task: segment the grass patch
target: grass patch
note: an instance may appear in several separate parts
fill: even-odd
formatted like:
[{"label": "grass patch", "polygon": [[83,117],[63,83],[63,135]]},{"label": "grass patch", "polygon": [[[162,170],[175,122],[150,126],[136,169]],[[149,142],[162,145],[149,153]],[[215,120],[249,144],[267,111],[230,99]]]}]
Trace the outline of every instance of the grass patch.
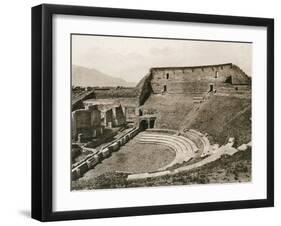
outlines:
[{"label": "grass patch", "polygon": [[235,137],[236,141],[236,145],[238,146],[244,143],[248,143],[251,139],[251,99],[223,96],[213,96],[212,98],[201,106],[194,116],[182,125],[182,128],[190,128],[195,129],[203,133],[209,133],[209,140],[213,143],[217,143],[221,145],[227,143],[229,137]]},{"label": "grass patch", "polygon": [[191,110],[193,106],[193,99],[189,95],[181,94],[175,94],[171,95],[168,94],[164,95],[151,95],[142,107],[144,109],[147,111],[155,112],[157,116],[156,123],[156,128],[169,129],[180,129],[181,125],[185,118]]}]

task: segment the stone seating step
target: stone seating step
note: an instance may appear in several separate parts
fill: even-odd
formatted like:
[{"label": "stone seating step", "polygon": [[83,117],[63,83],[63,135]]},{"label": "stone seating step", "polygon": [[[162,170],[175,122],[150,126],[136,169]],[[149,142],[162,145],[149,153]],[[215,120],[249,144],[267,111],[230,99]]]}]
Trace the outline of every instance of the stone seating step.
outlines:
[{"label": "stone seating step", "polygon": [[146,133],[146,134],[141,136],[141,137],[145,136],[148,137],[146,136],[155,137],[159,137],[164,138],[170,140],[170,139],[179,141],[184,143],[185,145],[190,147],[193,151],[194,152],[196,152],[198,148],[197,147],[193,141],[186,138],[186,137],[174,135],[170,136],[169,135],[151,134]]},{"label": "stone seating step", "polygon": [[146,138],[141,138],[143,139],[139,139],[138,142],[148,143],[152,143],[153,145],[153,143],[166,144],[166,145],[171,147],[172,148],[177,152],[182,152],[184,153],[186,149],[185,147],[179,144],[175,143],[165,140],[156,139]]},{"label": "stone seating step", "polygon": [[142,138],[146,138],[155,139],[166,140],[172,142],[178,142],[182,145],[187,149],[192,150],[192,146],[184,140],[174,136],[166,136],[158,135],[160,136],[152,135],[147,135],[140,137]]}]

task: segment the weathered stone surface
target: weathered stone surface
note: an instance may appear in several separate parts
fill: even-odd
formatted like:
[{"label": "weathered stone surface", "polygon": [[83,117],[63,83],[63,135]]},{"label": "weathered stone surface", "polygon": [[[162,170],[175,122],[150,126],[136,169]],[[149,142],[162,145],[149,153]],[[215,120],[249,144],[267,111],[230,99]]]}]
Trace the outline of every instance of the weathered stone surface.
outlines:
[{"label": "weathered stone surface", "polygon": [[239,151],[244,151],[248,149],[248,146],[245,144],[243,144],[237,148]]},{"label": "weathered stone surface", "polygon": [[[236,85],[239,90],[243,90],[247,89],[245,85],[250,85],[251,81],[249,77],[237,66],[230,63],[229,64],[211,65],[191,67],[170,67],[152,68],[151,71],[152,78],[151,79],[151,85],[153,93],[164,93],[166,92],[171,94],[182,93],[202,93],[216,90],[216,89],[220,90],[220,88],[229,88],[229,84],[233,86]],[[235,89],[230,89],[231,91],[235,91]]]}]

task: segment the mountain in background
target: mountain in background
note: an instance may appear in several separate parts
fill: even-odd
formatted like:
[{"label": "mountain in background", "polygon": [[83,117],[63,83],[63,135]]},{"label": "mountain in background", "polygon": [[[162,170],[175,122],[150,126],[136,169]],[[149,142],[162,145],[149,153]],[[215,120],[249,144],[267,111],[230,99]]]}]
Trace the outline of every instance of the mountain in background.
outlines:
[{"label": "mountain in background", "polygon": [[136,84],[132,82],[128,82],[123,79],[107,75],[93,68],[89,69],[89,68],[73,65],[72,68],[72,85],[75,86],[81,86],[85,87],[90,86],[102,86],[100,87],[109,86],[119,86],[130,87],[134,87]]}]

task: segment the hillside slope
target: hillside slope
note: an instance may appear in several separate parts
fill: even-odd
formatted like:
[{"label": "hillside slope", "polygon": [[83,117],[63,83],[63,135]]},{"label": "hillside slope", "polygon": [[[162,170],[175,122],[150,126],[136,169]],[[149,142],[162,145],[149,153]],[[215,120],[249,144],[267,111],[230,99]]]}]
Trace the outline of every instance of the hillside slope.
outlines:
[{"label": "hillside slope", "polygon": [[93,68],[89,69],[89,68],[73,65],[72,68],[72,85],[75,86],[81,86],[85,87],[90,86],[102,86],[100,87],[107,86],[117,86],[132,87],[136,85],[134,83],[126,82],[125,80],[107,75]]},{"label": "hillside slope", "polygon": [[142,107],[143,111],[147,111],[151,113],[155,113],[157,116],[155,128],[179,129],[182,123],[192,109],[193,105],[193,98],[186,94],[174,94],[170,95],[168,94],[164,95],[158,94],[160,95],[151,95]]},{"label": "hillside slope", "polygon": [[236,146],[251,141],[251,99],[247,98],[242,98],[227,96],[212,96],[209,100],[202,104],[199,108],[191,117],[187,117],[183,122],[181,128],[195,129],[203,133],[209,133],[209,138],[212,143],[217,143],[222,144],[226,143],[229,137],[235,137],[236,141]]},{"label": "hillside slope", "polygon": [[195,129],[203,133],[208,133],[208,137],[211,143],[217,143],[221,145],[227,142],[229,137],[234,137],[236,140],[236,146],[251,141],[251,99],[232,96],[214,96],[200,104],[194,104],[191,96],[183,94],[173,95],[165,94],[167,95],[151,95],[141,108],[145,113],[151,114],[155,114],[157,118],[155,126],[157,128],[163,128],[180,130],[191,129]]}]

